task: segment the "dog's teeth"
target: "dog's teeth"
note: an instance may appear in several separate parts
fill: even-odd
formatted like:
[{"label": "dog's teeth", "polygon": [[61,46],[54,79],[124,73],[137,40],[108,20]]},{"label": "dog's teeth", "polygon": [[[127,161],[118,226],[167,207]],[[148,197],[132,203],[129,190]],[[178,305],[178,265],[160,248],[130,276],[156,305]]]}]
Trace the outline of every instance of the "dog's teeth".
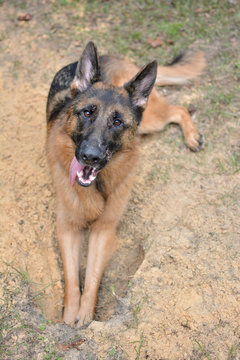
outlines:
[{"label": "dog's teeth", "polygon": [[93,168],[92,171],[92,173],[90,174],[88,179],[86,179],[85,180],[83,171],[77,171],[76,174],[77,175],[79,180],[82,184],[89,185],[95,180],[98,172]]}]

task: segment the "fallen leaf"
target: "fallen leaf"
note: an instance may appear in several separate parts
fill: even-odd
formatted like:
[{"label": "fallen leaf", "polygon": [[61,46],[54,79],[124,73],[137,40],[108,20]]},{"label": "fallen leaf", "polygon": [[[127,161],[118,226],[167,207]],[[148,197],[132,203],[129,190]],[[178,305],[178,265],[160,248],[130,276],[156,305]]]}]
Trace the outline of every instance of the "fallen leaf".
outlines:
[{"label": "fallen leaf", "polygon": [[230,43],[231,42],[233,46],[238,46],[238,42],[236,37],[234,37],[230,39]]},{"label": "fallen leaf", "polygon": [[68,344],[58,344],[58,346],[56,346],[60,349],[58,350],[65,351],[66,351],[72,348],[74,348],[80,351],[79,346],[87,340],[83,339],[80,339],[76,341]]},{"label": "fallen leaf", "polygon": [[17,18],[18,21],[30,21],[33,17],[34,16],[29,13],[22,13],[18,15]]},{"label": "fallen leaf", "polygon": [[147,41],[153,48],[155,48],[159,46],[164,46],[165,44],[162,38],[160,37],[156,37],[158,38],[152,39],[148,38]]},{"label": "fallen leaf", "polygon": [[188,107],[188,113],[189,111],[190,115],[193,115],[196,111],[197,110],[195,106],[194,105],[190,103]]},{"label": "fallen leaf", "polygon": [[166,43],[172,45],[174,44],[174,40],[170,39],[168,39],[167,38]]}]

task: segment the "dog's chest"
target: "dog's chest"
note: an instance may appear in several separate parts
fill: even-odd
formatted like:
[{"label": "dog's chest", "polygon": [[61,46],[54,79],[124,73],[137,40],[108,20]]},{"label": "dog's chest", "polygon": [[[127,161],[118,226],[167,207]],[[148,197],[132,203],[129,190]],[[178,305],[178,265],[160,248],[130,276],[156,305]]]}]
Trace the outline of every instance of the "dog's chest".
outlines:
[{"label": "dog's chest", "polygon": [[74,204],[76,205],[74,211],[77,218],[82,221],[84,226],[86,226],[90,224],[96,220],[103,213],[105,206],[105,201],[104,197],[101,192],[100,193],[96,187],[97,186],[92,186],[88,188],[83,188],[79,187],[77,192],[78,194],[78,201]]}]

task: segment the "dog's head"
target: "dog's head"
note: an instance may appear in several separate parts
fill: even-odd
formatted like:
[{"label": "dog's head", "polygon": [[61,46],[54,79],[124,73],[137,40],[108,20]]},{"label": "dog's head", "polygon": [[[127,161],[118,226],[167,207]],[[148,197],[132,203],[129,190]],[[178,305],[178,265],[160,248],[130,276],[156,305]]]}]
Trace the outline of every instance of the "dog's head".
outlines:
[{"label": "dog's head", "polygon": [[121,88],[114,87],[101,81],[101,71],[96,48],[93,42],[89,42],[84,50],[76,69],[75,76],[71,84],[71,92],[73,99],[70,110],[71,114],[70,119],[70,133],[76,147],[75,156],[71,164],[70,173],[71,182],[74,184],[76,180],[79,185],[86,186],[91,185],[100,170],[104,168],[114,154],[121,150],[126,150],[140,123],[142,115],[155,81],[157,72],[157,62],[154,61],[145,66],[136,76]]}]

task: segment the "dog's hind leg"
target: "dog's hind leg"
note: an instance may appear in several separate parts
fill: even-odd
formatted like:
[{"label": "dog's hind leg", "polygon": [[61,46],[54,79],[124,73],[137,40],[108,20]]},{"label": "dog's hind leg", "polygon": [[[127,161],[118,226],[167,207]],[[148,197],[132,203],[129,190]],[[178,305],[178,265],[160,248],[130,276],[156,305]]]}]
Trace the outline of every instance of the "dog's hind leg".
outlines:
[{"label": "dog's hind leg", "polygon": [[79,264],[80,250],[82,238],[83,234],[79,230],[79,229],[67,224],[62,216],[58,214],[57,219],[57,230],[60,250],[63,264],[64,272],[65,287],[64,304],[64,314],[63,318],[64,322],[72,326],[74,325],[79,308],[80,300],[79,275]]},{"label": "dog's hind leg", "polygon": [[167,124],[172,123],[177,123],[181,128],[184,136],[184,140],[187,146],[193,151],[199,151],[203,145],[203,141],[202,137],[197,130],[194,125],[190,115],[187,110],[187,109],[182,106],[177,106],[169,105],[165,99],[162,96],[158,95],[155,89],[153,89],[152,93],[151,93],[147,107],[143,114],[143,118],[139,128],[139,134],[147,134],[159,131],[163,129]]}]

